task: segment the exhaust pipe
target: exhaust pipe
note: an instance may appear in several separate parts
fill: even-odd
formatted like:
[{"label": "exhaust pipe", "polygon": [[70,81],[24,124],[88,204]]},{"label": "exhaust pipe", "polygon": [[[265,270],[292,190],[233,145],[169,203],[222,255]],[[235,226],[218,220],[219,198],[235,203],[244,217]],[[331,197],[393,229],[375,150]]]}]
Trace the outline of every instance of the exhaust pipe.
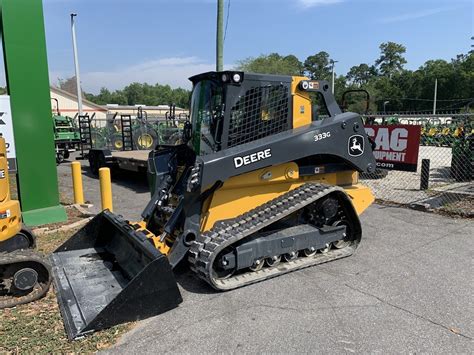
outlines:
[{"label": "exhaust pipe", "polygon": [[54,252],[51,257],[53,268],[53,279],[61,312],[68,337],[71,340],[89,333],[123,323],[143,319],[160,314],[176,307],[183,301],[167,258],[156,249],[143,233],[135,230],[121,217],[106,210],[99,214]]}]

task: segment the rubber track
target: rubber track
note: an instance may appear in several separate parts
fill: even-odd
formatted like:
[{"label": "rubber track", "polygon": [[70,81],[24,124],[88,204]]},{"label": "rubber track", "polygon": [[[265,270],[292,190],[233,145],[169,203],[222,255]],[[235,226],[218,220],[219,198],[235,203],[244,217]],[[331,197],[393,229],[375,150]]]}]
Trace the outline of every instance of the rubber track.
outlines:
[{"label": "rubber track", "polygon": [[311,257],[302,257],[290,262],[284,262],[275,267],[263,269],[257,272],[251,271],[222,279],[213,276],[212,266],[216,257],[222,250],[271,224],[336,191],[344,191],[341,187],[329,185],[312,183],[307,183],[276,198],[250,211],[235,218],[217,222],[211,230],[202,234],[193,244],[190,250],[189,259],[191,268],[201,278],[218,290],[229,290],[244,286],[307,267],[349,256],[357,249],[358,241],[349,246],[341,249],[333,249],[325,254],[317,254]]},{"label": "rubber track", "polygon": [[[41,274],[47,272],[47,278],[45,282],[40,282],[34,287],[32,291],[23,296],[5,295],[0,297],[0,309],[13,307],[22,304],[28,303],[44,297],[49,289],[51,282],[51,267],[42,256],[33,250],[19,250],[7,253],[0,253],[0,267],[8,265],[12,265],[18,263],[28,262],[38,264],[34,268],[38,273],[39,280],[42,279]],[[0,272],[0,284],[4,281],[2,274]]]}]

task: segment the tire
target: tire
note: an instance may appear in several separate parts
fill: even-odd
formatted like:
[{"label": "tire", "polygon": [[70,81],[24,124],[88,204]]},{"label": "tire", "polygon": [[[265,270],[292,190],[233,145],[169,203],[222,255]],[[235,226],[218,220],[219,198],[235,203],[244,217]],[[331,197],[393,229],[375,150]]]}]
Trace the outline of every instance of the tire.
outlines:
[{"label": "tire", "polygon": [[100,132],[91,132],[91,144],[92,148],[101,148],[105,147],[106,143],[105,145],[106,142],[103,136]]},{"label": "tire", "polygon": [[123,143],[122,136],[116,135],[114,135],[111,140],[112,145],[112,149],[115,150],[122,150],[123,148]]},{"label": "tire", "polygon": [[62,164],[60,163],[64,162],[64,158],[65,160],[63,153],[64,152],[57,152],[56,155],[56,161],[57,165]]},{"label": "tire", "polygon": [[144,150],[149,150],[153,149],[158,143],[158,135],[156,131],[152,127],[146,126],[147,127],[139,128],[135,129],[132,134],[135,147],[135,149]]},{"label": "tire", "polygon": [[36,247],[36,237],[30,229],[23,224],[22,223],[22,227],[19,233],[17,234],[21,234],[27,238],[29,242],[29,248],[33,248],[32,249]]},{"label": "tire", "polygon": [[182,134],[179,133],[181,132],[174,132],[169,138],[167,144],[172,145],[177,145],[182,144]]},{"label": "tire", "polygon": [[106,166],[105,159],[105,157],[100,153],[92,151],[90,151],[89,154],[89,168],[92,175],[97,176],[99,175],[99,169]]}]

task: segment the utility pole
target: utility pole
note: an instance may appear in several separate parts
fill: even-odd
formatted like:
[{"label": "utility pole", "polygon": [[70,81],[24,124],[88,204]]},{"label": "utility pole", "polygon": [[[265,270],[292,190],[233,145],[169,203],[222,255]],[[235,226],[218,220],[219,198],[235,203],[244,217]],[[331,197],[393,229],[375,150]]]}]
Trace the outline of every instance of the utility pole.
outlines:
[{"label": "utility pole", "polygon": [[335,88],[335,70],[334,72],[335,63],[339,62],[331,59],[330,62],[332,65],[332,93],[334,96]]},{"label": "utility pole", "polygon": [[437,78],[435,79],[434,94],[433,111],[433,115],[437,114],[436,113],[437,99]]},{"label": "utility pole", "polygon": [[223,71],[223,52],[224,30],[224,0],[217,0],[217,22],[216,45],[216,71]]},{"label": "utility pole", "polygon": [[80,83],[80,77],[79,68],[76,39],[75,28],[74,16],[75,17],[78,15],[75,13],[71,13],[71,26],[72,36],[73,48],[75,67],[76,84],[77,88],[78,109],[79,115],[83,115],[82,102],[82,93]]}]

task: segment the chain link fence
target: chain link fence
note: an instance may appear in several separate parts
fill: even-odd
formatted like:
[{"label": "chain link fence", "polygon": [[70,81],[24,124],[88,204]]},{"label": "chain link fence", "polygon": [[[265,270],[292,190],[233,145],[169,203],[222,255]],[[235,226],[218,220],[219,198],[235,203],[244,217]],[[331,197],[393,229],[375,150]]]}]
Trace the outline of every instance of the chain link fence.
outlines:
[{"label": "chain link fence", "polygon": [[421,117],[414,115],[408,115],[404,117],[392,115],[365,117],[365,121],[374,124],[413,124],[421,126],[421,132],[417,172],[394,171],[378,169],[372,174],[363,174],[361,178],[365,184],[372,188],[378,200],[425,208],[439,208],[448,212],[472,216],[474,212],[474,185],[473,181],[474,165],[474,114],[458,114],[456,115],[428,115]]}]

